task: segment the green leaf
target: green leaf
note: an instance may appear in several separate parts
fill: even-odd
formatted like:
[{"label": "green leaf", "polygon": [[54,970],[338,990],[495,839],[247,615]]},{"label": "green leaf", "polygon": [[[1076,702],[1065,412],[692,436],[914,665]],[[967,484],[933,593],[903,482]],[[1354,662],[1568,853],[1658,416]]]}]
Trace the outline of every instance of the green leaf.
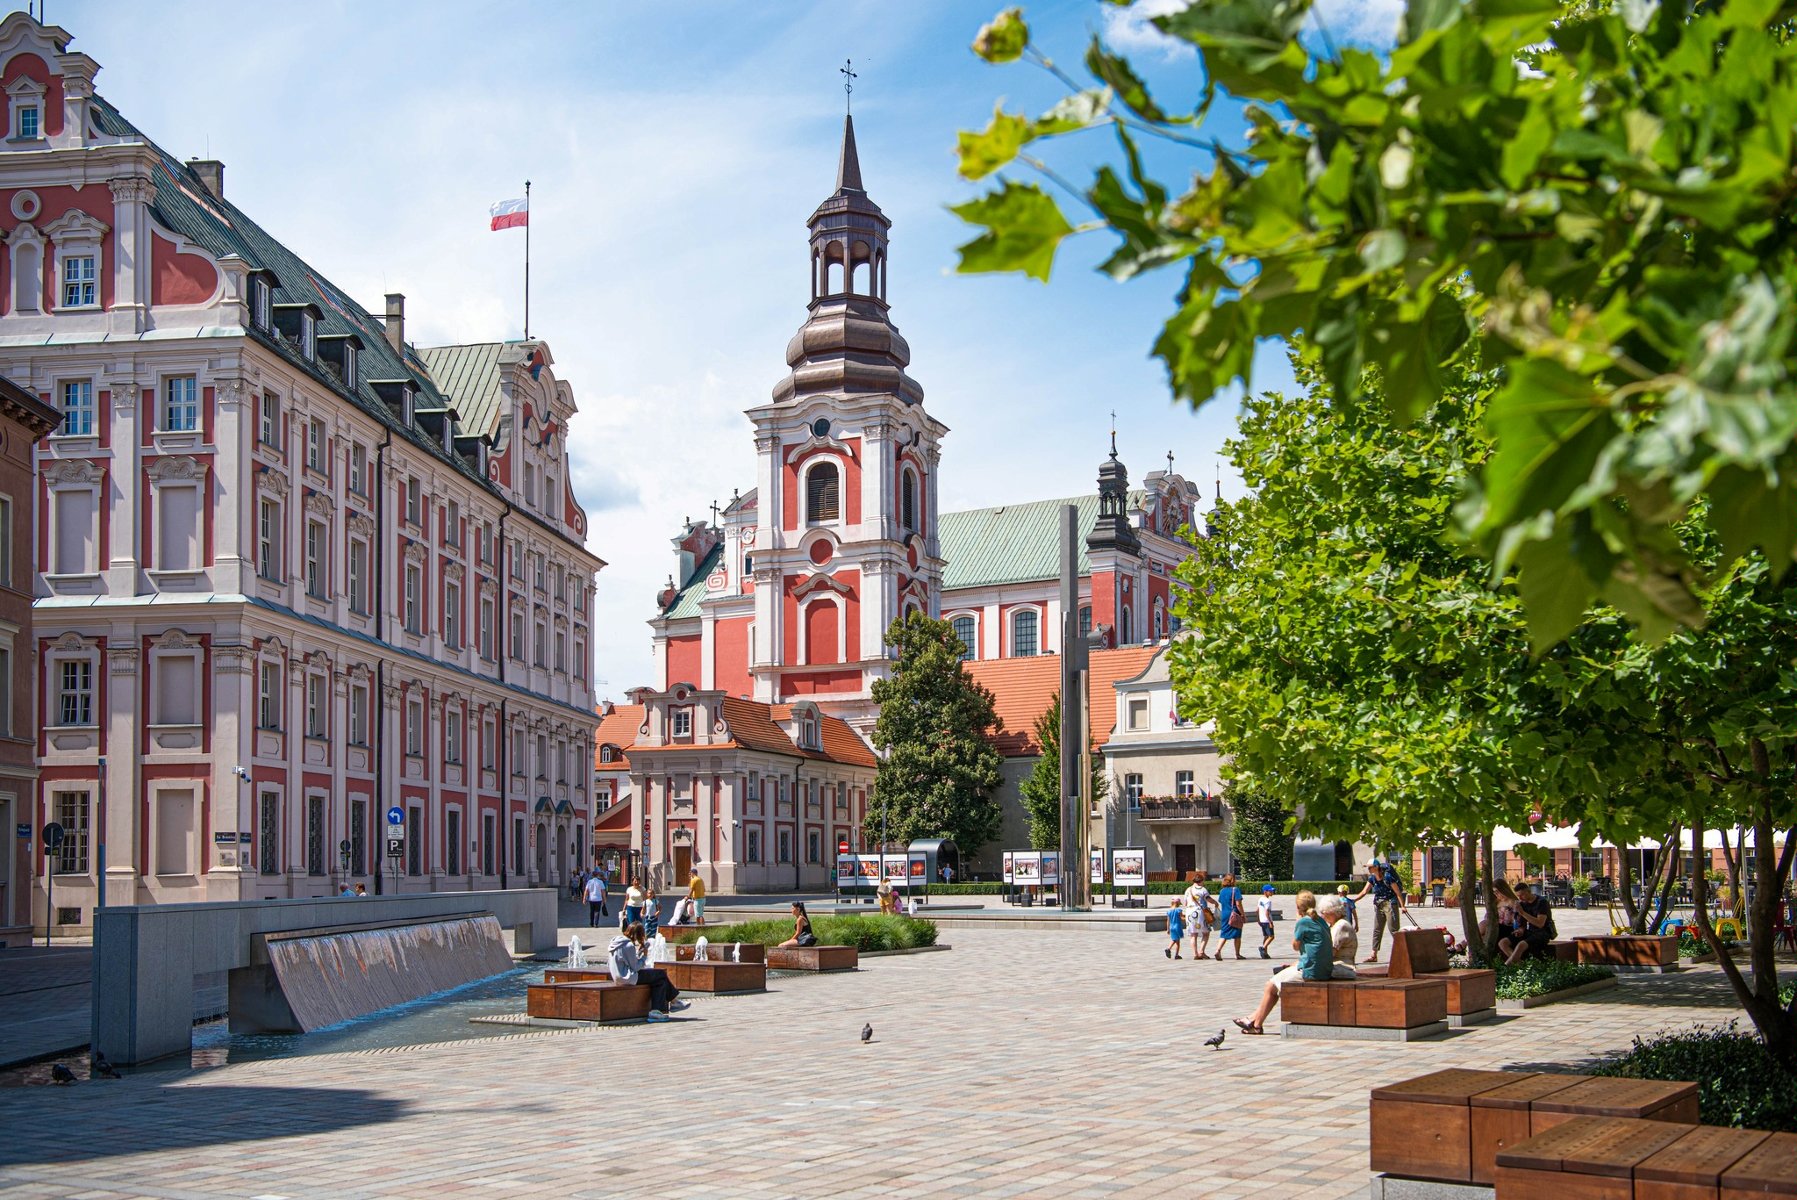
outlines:
[{"label": "green leaf", "polygon": [[1582,567],[1570,544],[1569,525],[1561,522],[1547,539],[1527,542],[1516,553],[1518,589],[1526,612],[1530,645],[1535,654],[1540,654],[1562,641],[1581,623],[1596,595],[1597,589]]},{"label": "green leaf", "polygon": [[1548,359],[1521,359],[1511,365],[1509,382],[1493,399],[1484,419],[1498,447],[1484,470],[1483,481],[1487,503],[1482,529],[1488,532],[1545,511],[1552,512],[1589,481],[1602,451],[1616,432],[1614,419],[1591,381]]},{"label": "green leaf", "polygon": [[1001,108],[997,108],[988,127],[982,132],[961,131],[958,136],[959,172],[964,179],[977,180],[1010,163],[1030,137],[1030,123],[1022,116],[1005,113]]},{"label": "green leaf", "polygon": [[1117,97],[1127,108],[1148,121],[1161,122],[1166,120],[1166,115],[1153,101],[1146,86],[1125,58],[1109,53],[1095,36],[1086,55],[1086,64],[1093,74],[1114,90]]},{"label": "green leaf", "polygon": [[1054,200],[1037,185],[1005,182],[1002,189],[950,209],[969,224],[986,226],[988,231],[959,248],[960,259],[957,270],[962,273],[1018,271],[1044,282],[1048,281],[1056,249],[1063,238],[1074,232]]},{"label": "green leaf", "polygon": [[1378,272],[1398,266],[1405,261],[1408,251],[1408,243],[1402,234],[1395,230],[1381,229],[1370,232],[1362,239],[1358,248],[1363,265],[1368,272]]},{"label": "green leaf", "polygon": [[1020,58],[1029,41],[1029,31],[1020,7],[1014,7],[1003,11],[990,22],[981,28],[972,45],[973,52],[989,63],[1008,63]]}]

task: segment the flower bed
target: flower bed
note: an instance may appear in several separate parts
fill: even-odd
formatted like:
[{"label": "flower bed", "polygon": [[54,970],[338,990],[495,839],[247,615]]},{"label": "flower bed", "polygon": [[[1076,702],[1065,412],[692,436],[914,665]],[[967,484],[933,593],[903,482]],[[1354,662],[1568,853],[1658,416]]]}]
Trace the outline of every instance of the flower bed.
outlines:
[{"label": "flower bed", "polygon": [[[1613,978],[1616,972],[1608,967],[1585,965],[1555,960],[1535,958],[1513,965],[1498,964],[1495,969],[1497,973],[1496,995],[1499,1000],[1517,1000],[1534,999]],[[1456,955],[1450,961],[1455,968],[1473,965],[1464,955]]]},{"label": "flower bed", "polygon": [[[935,945],[939,934],[934,921],[895,915],[849,914],[845,915],[816,915],[811,917],[812,930],[822,945],[851,945],[864,952],[910,949]],[[790,916],[680,931],[674,941],[689,943],[704,935],[710,943],[740,942],[768,946],[778,945],[792,936],[794,924]]]}]

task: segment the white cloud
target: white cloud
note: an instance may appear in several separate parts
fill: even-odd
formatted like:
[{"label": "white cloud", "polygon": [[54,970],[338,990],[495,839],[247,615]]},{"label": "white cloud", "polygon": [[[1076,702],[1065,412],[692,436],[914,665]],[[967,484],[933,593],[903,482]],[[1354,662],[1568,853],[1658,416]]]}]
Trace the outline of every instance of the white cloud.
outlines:
[{"label": "white cloud", "polygon": [[1112,50],[1128,54],[1153,54],[1169,61],[1191,58],[1195,55],[1194,48],[1182,40],[1165,35],[1150,22],[1150,18],[1180,11],[1190,6],[1191,0],[1138,0],[1127,8],[1106,7],[1103,12],[1103,40]]},{"label": "white cloud", "polygon": [[1306,23],[1306,32],[1326,32],[1329,41],[1336,46],[1351,45],[1382,50],[1391,48],[1394,44],[1405,7],[1405,0],[1318,0]]}]

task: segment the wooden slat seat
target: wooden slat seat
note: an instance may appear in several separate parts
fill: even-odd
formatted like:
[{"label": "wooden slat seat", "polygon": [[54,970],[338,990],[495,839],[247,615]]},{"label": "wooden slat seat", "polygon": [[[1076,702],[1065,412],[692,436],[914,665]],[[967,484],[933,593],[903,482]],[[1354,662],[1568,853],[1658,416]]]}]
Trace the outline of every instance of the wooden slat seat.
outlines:
[{"label": "wooden slat seat", "polygon": [[1686,1135],[1690,1127],[1666,1122],[1580,1115],[1498,1153],[1495,1180],[1496,1200],[1536,1200],[1547,1195],[1559,1200],[1634,1200],[1634,1168]]},{"label": "wooden slat seat", "polygon": [[858,950],[852,946],[832,946],[818,945],[809,947],[768,947],[767,952],[767,966],[771,969],[815,972],[853,970],[858,968]]},{"label": "wooden slat seat", "polygon": [[709,961],[676,961],[658,964],[667,974],[671,983],[679,990],[715,994],[724,994],[765,991],[767,966],[760,962],[736,963]]},{"label": "wooden slat seat", "polygon": [[624,984],[606,980],[601,981],[532,984],[527,987],[527,1014],[535,1018],[604,1022],[646,1019],[650,1004],[650,987],[642,984]]},{"label": "wooden slat seat", "polygon": [[1674,935],[1625,935],[1582,936],[1574,939],[1578,962],[1582,964],[1630,968],[1666,969],[1678,967],[1678,938]]},{"label": "wooden slat seat", "polygon": [[1394,980],[1426,977],[1443,979],[1448,987],[1446,1012],[1452,1017],[1461,1018],[1495,1012],[1496,972],[1487,968],[1451,968],[1447,942],[1438,930],[1399,930],[1394,933],[1386,977]]},{"label": "wooden slat seat", "polygon": [[[707,946],[707,961],[751,963],[766,963],[766,947],[759,943],[712,943]],[[672,945],[676,961],[691,961],[695,958],[696,945],[689,943]]]},{"label": "wooden slat seat", "polygon": [[[1715,1126],[1696,1126],[1676,1142],[1646,1159],[1635,1167],[1635,1200],[1714,1200],[1719,1196],[1721,1175],[1772,1135],[1758,1131]],[[1797,1149],[1789,1157],[1797,1161]]]},{"label": "wooden slat seat", "polygon": [[1314,1032],[1314,1027],[1349,1028],[1367,1030],[1426,1031],[1445,1023],[1447,987],[1444,981],[1430,978],[1409,980],[1345,980],[1317,981],[1294,980],[1284,984],[1280,994],[1280,1014],[1287,1028],[1281,1032],[1288,1036],[1324,1036]]}]

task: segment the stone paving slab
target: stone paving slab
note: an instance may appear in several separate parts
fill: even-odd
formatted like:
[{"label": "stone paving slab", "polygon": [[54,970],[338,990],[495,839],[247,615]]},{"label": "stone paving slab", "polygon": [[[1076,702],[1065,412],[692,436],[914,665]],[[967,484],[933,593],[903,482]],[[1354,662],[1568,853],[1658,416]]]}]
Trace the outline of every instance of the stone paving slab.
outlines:
[{"label": "stone paving slab", "polygon": [[[0,1191],[12,1196],[316,1197],[676,1195],[686,1197],[1092,1196],[1339,1197],[1367,1193],[1366,1095],[1369,1087],[1448,1066],[1573,1065],[1655,1030],[1736,1015],[1717,970],[1630,979],[1614,989],[1495,1025],[1401,1046],[1240,1037],[1228,1020],[1248,1013],[1269,975],[1265,960],[1167,962],[1156,939],[1103,932],[958,928],[952,953],[872,959],[858,973],[809,977],[767,994],[696,1006],[667,1024],[541,1033],[396,1051],[320,1056],[0,1092]],[[1199,1045],[1222,1026],[1231,1034],[1220,1052]],[[862,1022],[874,1024],[874,1042],[859,1044]]]}]

